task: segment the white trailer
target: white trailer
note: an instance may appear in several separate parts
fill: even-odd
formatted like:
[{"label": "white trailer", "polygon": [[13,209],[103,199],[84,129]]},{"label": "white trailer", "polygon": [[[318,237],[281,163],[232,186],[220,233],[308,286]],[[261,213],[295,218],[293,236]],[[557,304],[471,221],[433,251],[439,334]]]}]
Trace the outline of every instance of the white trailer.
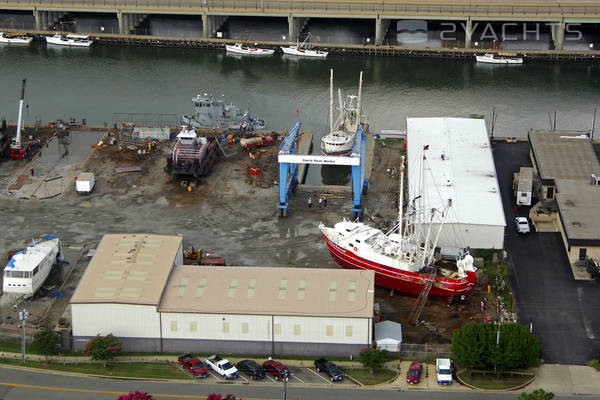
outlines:
[{"label": "white trailer", "polygon": [[521,167],[519,172],[516,195],[516,206],[530,206],[532,203],[533,167]]},{"label": "white trailer", "polygon": [[91,193],[93,189],[95,184],[95,178],[93,173],[87,172],[81,172],[76,179],[76,192],[79,194],[86,194]]}]

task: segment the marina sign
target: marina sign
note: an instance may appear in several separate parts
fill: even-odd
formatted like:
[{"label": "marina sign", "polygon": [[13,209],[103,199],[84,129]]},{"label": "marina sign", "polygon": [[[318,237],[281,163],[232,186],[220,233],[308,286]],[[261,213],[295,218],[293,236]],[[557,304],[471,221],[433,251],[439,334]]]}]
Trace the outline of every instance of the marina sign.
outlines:
[{"label": "marina sign", "polygon": [[360,157],[336,156],[314,155],[283,154],[279,154],[278,159],[279,163],[311,164],[330,165],[360,165]]}]

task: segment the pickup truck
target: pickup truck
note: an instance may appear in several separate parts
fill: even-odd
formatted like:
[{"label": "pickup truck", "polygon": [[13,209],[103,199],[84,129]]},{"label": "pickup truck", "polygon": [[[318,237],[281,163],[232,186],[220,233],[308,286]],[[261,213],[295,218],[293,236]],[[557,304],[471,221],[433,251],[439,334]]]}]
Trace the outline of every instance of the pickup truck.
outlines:
[{"label": "pickup truck", "polygon": [[206,364],[214,371],[226,379],[233,379],[237,377],[239,373],[237,369],[231,362],[226,359],[224,359],[216,354],[206,359]]},{"label": "pickup truck", "polygon": [[331,381],[340,381],[344,379],[344,375],[339,369],[335,363],[329,361],[324,358],[319,359],[315,360],[314,364],[318,372],[326,372],[329,376]]},{"label": "pickup truck", "polygon": [[208,375],[209,369],[204,362],[203,362],[198,358],[189,353],[187,353],[178,357],[178,361],[184,368],[188,370],[193,374],[195,378],[206,378]]},{"label": "pickup truck", "polygon": [[436,368],[437,380],[438,384],[452,384],[453,380],[452,372],[452,368],[450,359],[444,358],[436,358]]},{"label": "pickup truck", "polygon": [[516,218],[515,219],[515,223],[517,231],[517,233],[525,235],[526,234],[530,233],[530,227],[527,218],[523,217],[518,217]]}]

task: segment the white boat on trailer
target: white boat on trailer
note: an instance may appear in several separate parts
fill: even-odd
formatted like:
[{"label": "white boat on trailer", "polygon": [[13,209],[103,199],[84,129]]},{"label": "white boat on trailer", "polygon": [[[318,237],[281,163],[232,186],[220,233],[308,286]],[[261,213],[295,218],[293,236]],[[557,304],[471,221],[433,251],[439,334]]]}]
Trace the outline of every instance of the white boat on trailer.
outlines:
[{"label": "white boat on trailer", "polygon": [[302,43],[290,46],[281,46],[283,53],[288,55],[308,57],[319,58],[327,58],[328,52],[316,49],[312,49],[312,45],[308,43],[308,41],[311,35],[309,33]]},{"label": "white boat on trailer", "polygon": [[523,64],[523,58],[517,57],[509,57],[501,56],[490,53],[487,53],[483,55],[476,55],[476,61],[478,62],[492,64]]},{"label": "white boat on trailer", "polygon": [[244,45],[243,43],[237,43],[233,45],[226,45],[226,51],[231,53],[247,55],[273,55],[276,50],[270,49],[266,49],[253,46]]},{"label": "white boat on trailer", "polygon": [[3,293],[21,295],[27,298],[33,296],[42,285],[48,277],[53,266],[58,260],[62,260],[62,256],[60,240],[55,235],[46,235],[39,240],[35,240],[22,251],[18,252],[13,255],[4,269],[3,280]]},{"label": "white boat on trailer", "polygon": [[330,70],[330,106],[329,110],[330,126],[329,133],[324,136],[321,140],[321,150],[324,155],[342,156],[348,154],[352,151],[359,125],[362,125],[364,130],[368,130],[368,124],[366,116],[362,114],[362,70],[360,73],[358,95],[347,95],[345,101],[342,100],[341,88],[338,92],[339,102],[339,114],[334,124],[333,91],[333,70]]},{"label": "white boat on trailer", "polygon": [[77,47],[90,47],[93,42],[88,35],[64,34],[57,34],[45,37],[47,43],[50,44],[66,46]]},{"label": "white boat on trailer", "polygon": [[33,37],[25,35],[26,34],[12,34],[4,32],[0,32],[0,43],[17,44],[30,44],[33,39]]}]

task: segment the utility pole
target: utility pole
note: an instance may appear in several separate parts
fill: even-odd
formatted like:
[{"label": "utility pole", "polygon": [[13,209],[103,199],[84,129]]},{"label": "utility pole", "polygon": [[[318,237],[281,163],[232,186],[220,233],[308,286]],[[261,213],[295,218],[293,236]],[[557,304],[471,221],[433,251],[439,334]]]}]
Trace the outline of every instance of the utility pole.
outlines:
[{"label": "utility pole", "polygon": [[287,383],[289,379],[289,374],[288,374],[284,377],[283,382],[284,380],[284,395],[283,400],[287,400]]},{"label": "utility pole", "polygon": [[25,354],[25,329],[26,321],[28,318],[30,314],[29,313],[26,309],[23,309],[23,310],[19,312],[19,320],[21,321],[22,331],[22,347],[21,345],[22,351],[22,363],[26,363]]}]

